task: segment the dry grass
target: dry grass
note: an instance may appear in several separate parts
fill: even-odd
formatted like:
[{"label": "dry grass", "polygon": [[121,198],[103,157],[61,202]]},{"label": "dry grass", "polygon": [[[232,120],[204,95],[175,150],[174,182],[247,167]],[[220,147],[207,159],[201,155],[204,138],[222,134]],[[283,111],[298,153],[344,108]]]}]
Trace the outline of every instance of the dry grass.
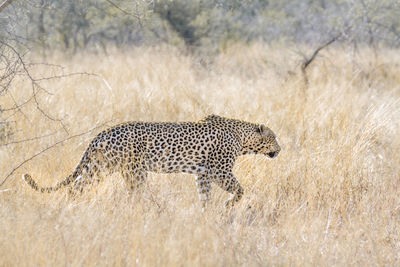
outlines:
[{"label": "dry grass", "polygon": [[[42,195],[31,190],[19,177],[27,171],[43,185],[55,184],[72,171],[90,140],[100,129],[60,145],[29,162],[16,172],[0,190],[0,266],[44,265],[55,266],[63,265],[172,266],[178,265],[243,266],[274,265],[400,265],[400,102],[400,55],[398,51],[382,50],[375,59],[371,50],[364,49],[355,55],[343,49],[328,49],[309,67],[310,86],[304,91],[302,77],[297,73],[300,57],[290,49],[282,49],[256,44],[249,47],[233,47],[207,65],[196,59],[168,48],[146,48],[112,53],[109,57],[86,55],[67,60],[60,56],[50,59],[67,67],[67,71],[84,71],[97,73],[102,77],[84,76],[66,78],[44,84],[53,94],[39,93],[39,99],[44,110],[63,120],[72,135],[88,130],[105,122],[109,125],[128,120],[159,121],[198,120],[207,114],[212,113],[258,122],[264,122],[277,133],[283,151],[275,161],[259,156],[241,157],[234,170],[245,189],[244,199],[229,212],[222,206],[227,194],[217,188],[213,189],[212,202],[203,214],[193,178],[189,175],[151,175],[143,192],[129,198],[122,179],[117,175],[111,177],[74,202],[67,201],[65,192]],[[48,120],[37,111],[32,103],[9,118],[16,121],[14,141],[57,131],[55,135],[31,142],[2,146],[0,152],[2,178],[16,165],[47,146],[66,137],[59,124]],[[12,94],[17,101],[24,99],[31,90],[27,82],[22,80],[12,86]],[[1,107],[11,106],[10,95],[1,98]],[[50,67],[37,67],[36,74],[53,72]]]}]

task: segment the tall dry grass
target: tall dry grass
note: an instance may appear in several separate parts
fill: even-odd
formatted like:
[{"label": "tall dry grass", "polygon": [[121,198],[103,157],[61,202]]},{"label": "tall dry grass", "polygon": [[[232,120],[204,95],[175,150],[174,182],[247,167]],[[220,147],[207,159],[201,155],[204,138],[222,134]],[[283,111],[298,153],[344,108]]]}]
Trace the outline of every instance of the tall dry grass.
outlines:
[{"label": "tall dry grass", "polygon": [[[73,265],[159,266],[192,265],[227,266],[308,265],[398,265],[400,261],[400,126],[400,55],[397,50],[381,50],[376,58],[371,50],[363,49],[356,54],[339,48],[324,51],[308,69],[310,85],[304,89],[303,79],[298,71],[301,58],[293,49],[255,44],[249,47],[233,47],[208,63],[169,48],[142,48],[112,53],[108,56],[82,55],[69,59],[55,55],[50,61],[66,66],[65,72],[93,72],[100,76],[75,76],[42,83],[52,94],[40,92],[38,98],[44,111],[63,121],[71,135],[86,131],[96,126],[134,120],[149,121],[193,121],[211,113],[267,124],[278,136],[283,151],[275,161],[261,156],[248,156],[239,158],[234,171],[245,189],[244,198],[231,210],[226,210],[223,205],[226,193],[214,186],[211,203],[203,214],[193,178],[189,175],[150,175],[144,190],[129,197],[122,178],[117,175],[110,177],[75,201],[68,201],[64,191],[51,194],[37,194],[20,179],[21,173],[28,172],[43,185],[51,185],[62,179],[74,169],[87,145],[100,129],[61,144],[23,165],[0,190],[0,266]],[[7,114],[15,123],[14,141],[54,133],[39,140],[1,146],[0,159],[2,178],[15,166],[35,153],[68,136],[58,123],[43,116],[30,102],[19,113]],[[11,90],[13,98],[19,102],[26,98],[31,89],[27,80],[20,80]],[[60,71],[56,67],[40,66],[35,69],[35,75],[50,75]],[[14,102],[8,94],[2,97],[0,105],[5,108]]]}]

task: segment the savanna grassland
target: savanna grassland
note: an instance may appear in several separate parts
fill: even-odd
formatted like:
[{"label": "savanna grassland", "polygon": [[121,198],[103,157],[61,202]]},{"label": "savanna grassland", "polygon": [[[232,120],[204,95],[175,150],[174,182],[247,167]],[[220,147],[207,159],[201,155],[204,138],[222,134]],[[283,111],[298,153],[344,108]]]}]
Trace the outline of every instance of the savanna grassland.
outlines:
[{"label": "savanna grassland", "polygon": [[[59,144],[27,162],[15,171],[0,189],[0,266],[83,266],[188,266],[345,265],[400,265],[400,54],[398,50],[361,48],[357,51],[339,47],[323,50],[307,69],[308,86],[299,68],[302,60],[297,48],[281,48],[259,44],[246,47],[237,45],[207,61],[167,47],[130,49],[110,52],[108,56],[82,54],[70,58],[60,55],[52,55],[50,62],[65,66],[41,65],[33,66],[32,74],[38,77],[53,76],[61,73],[84,72],[88,74],[39,81],[44,89],[36,94],[42,113],[31,100],[19,110],[0,114],[14,120],[12,138],[2,141],[0,156],[1,179],[26,159],[63,139],[86,132]],[[211,202],[203,214],[193,176],[181,174],[164,175],[151,174],[142,191],[130,196],[121,177],[116,173],[74,201],[68,200],[66,190],[50,194],[39,194],[26,185],[20,178],[23,173],[30,173],[41,185],[52,185],[64,178],[74,169],[91,139],[107,126],[126,121],[196,121],[211,113],[267,124],[277,135],[282,150],[277,159],[270,160],[262,156],[242,156],[236,164],[234,172],[245,189],[245,196],[233,209],[227,210],[223,204],[228,194],[213,186]],[[2,99],[1,107],[9,107],[28,99],[32,91],[30,81],[21,78]],[[62,119],[63,126],[56,119]]]}]

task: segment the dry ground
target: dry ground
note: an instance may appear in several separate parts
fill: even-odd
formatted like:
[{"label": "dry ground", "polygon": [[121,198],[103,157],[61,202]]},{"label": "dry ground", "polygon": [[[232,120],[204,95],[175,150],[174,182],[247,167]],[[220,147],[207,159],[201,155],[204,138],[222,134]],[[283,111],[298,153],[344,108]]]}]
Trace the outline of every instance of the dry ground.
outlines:
[{"label": "dry ground", "polygon": [[[83,75],[41,82],[50,93],[38,92],[38,100],[44,112],[62,120],[70,136],[101,126],[87,134],[74,138],[47,151],[19,168],[0,189],[0,266],[73,265],[159,266],[194,265],[220,266],[311,265],[400,265],[400,63],[400,51],[386,49],[375,52],[365,48],[358,51],[342,48],[324,50],[308,69],[309,87],[305,87],[299,68],[301,59],[295,48],[284,49],[255,43],[251,47],[235,46],[209,62],[180,53],[170,48],[141,48],[111,53],[107,56],[82,54],[71,59],[55,55],[48,61],[66,66],[64,72],[93,72],[99,76]],[[149,121],[171,121],[198,120],[211,113],[258,122],[265,122],[278,136],[283,151],[275,161],[261,156],[247,156],[239,159],[234,170],[245,189],[244,199],[230,211],[222,205],[228,195],[217,188],[213,189],[212,200],[206,211],[202,214],[193,177],[189,175],[151,175],[142,193],[129,197],[122,179],[116,174],[74,201],[68,201],[65,191],[44,195],[32,191],[19,177],[27,171],[43,185],[51,185],[67,176],[76,165],[89,142],[101,129],[119,122],[136,120]],[[1,114],[3,120],[14,121],[14,138],[2,141],[0,153],[1,180],[20,163],[46,147],[68,136],[59,123],[43,116],[35,107],[34,102],[29,102],[18,112]],[[1,107],[9,107],[28,98],[32,88],[25,79],[13,84],[10,94],[0,97]],[[59,67],[37,66],[34,71],[36,76],[60,74]],[[52,133],[48,137],[21,143],[7,143]]]}]

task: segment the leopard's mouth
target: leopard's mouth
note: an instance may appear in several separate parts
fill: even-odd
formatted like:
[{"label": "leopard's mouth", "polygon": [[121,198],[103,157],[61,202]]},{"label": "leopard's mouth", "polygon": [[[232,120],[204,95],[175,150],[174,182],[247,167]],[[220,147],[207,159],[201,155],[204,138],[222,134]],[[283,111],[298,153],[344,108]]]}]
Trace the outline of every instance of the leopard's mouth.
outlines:
[{"label": "leopard's mouth", "polygon": [[277,157],[278,153],[279,152],[270,152],[266,154],[271,158],[273,158]]}]

